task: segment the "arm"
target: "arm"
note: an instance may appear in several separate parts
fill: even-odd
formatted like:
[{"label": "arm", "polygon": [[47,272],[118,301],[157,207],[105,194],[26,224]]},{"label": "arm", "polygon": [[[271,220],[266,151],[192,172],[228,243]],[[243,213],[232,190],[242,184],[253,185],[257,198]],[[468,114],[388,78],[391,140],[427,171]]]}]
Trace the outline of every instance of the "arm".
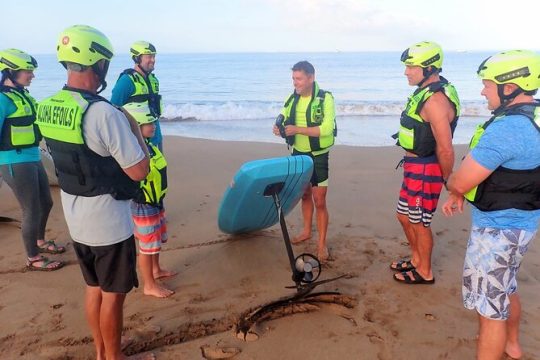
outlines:
[{"label": "arm", "polygon": [[0,136],[2,131],[3,125],[5,118],[11,114],[16,111],[15,105],[11,102],[11,100],[4,95],[0,93]]},{"label": "arm", "polygon": [[128,112],[123,108],[121,108],[122,113],[125,115],[129,123],[131,131],[137,139],[139,145],[147,158],[149,158],[149,152],[145,142],[142,136],[139,125],[138,124],[131,114]]},{"label": "arm", "polygon": [[135,119],[125,110],[121,108],[122,111],[128,120],[131,130],[138,142],[145,155],[145,156],[141,161],[134,165],[130,167],[123,169],[126,174],[134,181],[141,181],[145,179],[148,174],[149,170],[149,154],[148,149],[144,141],[141,133],[140,128]]},{"label": "arm", "polygon": [[128,101],[129,97],[135,92],[135,88],[133,84],[128,75],[123,74],[117,81],[112,91],[111,99],[111,103],[115,105],[120,106],[125,105]]},{"label": "arm", "polygon": [[457,171],[450,175],[447,184],[450,195],[442,208],[443,213],[447,216],[452,216],[457,212],[461,213],[463,210],[464,199],[463,195],[486,179],[493,171],[484,167],[474,160],[470,153],[469,153],[463,161]]},{"label": "arm", "polygon": [[429,122],[436,142],[436,154],[442,171],[443,179],[447,180],[452,172],[454,163],[454,152],[452,144],[452,134],[450,124],[455,115],[454,110],[449,101],[442,93],[437,92],[428,99],[420,114],[422,118]]},{"label": "arm", "polygon": [[[140,181],[145,178],[149,170],[149,159],[145,152],[146,146],[142,140],[138,126],[134,129],[133,126],[124,114],[116,108],[105,102],[98,102],[89,108],[85,118],[84,133],[88,147],[99,155],[105,157],[112,156],[128,176],[135,181]],[[139,131],[139,138],[134,134],[135,130]]]},{"label": "arm", "polygon": [[145,179],[149,172],[149,158],[145,157],[138,163],[130,167],[122,169],[132,180],[137,181],[141,181]]},{"label": "arm", "polygon": [[470,153],[465,158],[456,172],[450,176],[447,185],[450,192],[461,196],[485,180],[493,171],[484,167],[474,160]]}]

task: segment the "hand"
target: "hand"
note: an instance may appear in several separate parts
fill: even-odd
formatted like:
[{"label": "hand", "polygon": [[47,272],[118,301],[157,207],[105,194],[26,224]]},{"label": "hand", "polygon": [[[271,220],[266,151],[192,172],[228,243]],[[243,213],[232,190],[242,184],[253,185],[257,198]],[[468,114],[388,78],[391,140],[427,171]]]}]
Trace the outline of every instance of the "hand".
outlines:
[{"label": "hand", "polygon": [[457,213],[462,213],[463,211],[464,197],[460,195],[457,195],[453,193],[449,193],[451,194],[442,207],[442,209],[443,213],[447,216],[452,216]]},{"label": "hand", "polygon": [[275,125],[273,125],[273,134],[276,136],[281,136],[279,130],[279,128]]},{"label": "hand", "polygon": [[288,125],[286,126],[285,127],[285,132],[286,136],[289,136],[296,135],[298,132],[299,134],[298,127],[294,125]]}]

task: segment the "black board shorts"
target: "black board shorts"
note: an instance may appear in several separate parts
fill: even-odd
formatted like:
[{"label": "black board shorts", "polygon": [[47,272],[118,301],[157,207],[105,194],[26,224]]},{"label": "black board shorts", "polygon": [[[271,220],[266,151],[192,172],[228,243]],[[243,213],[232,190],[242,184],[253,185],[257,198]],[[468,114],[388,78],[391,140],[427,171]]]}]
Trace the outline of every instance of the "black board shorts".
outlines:
[{"label": "black board shorts", "polygon": [[127,239],[113,245],[101,246],[89,246],[73,241],[74,249],[77,256],[84,280],[88,286],[100,287],[103,292],[119,293],[128,293],[134,287],[138,287],[138,280],[136,270],[136,248],[134,236],[133,235]]},{"label": "black board shorts", "polygon": [[328,186],[329,172],[329,152],[324,153],[319,155],[314,155],[309,152],[306,153],[298,151],[294,148],[292,154],[294,156],[301,155],[305,155],[311,157],[313,161],[314,165],[313,173],[311,179],[311,186]]}]

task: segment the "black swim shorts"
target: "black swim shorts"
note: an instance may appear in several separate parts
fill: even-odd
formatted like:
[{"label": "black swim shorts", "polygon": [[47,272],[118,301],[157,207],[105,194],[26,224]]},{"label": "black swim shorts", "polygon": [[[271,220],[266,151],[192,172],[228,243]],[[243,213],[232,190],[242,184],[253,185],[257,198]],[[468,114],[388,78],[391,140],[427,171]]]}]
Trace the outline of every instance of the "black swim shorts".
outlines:
[{"label": "black swim shorts", "polygon": [[128,293],[134,287],[138,287],[138,280],[136,270],[136,248],[134,235],[121,242],[112,245],[102,246],[88,246],[73,241],[74,247],[85,282],[89,286],[100,287],[104,292],[121,293]]}]

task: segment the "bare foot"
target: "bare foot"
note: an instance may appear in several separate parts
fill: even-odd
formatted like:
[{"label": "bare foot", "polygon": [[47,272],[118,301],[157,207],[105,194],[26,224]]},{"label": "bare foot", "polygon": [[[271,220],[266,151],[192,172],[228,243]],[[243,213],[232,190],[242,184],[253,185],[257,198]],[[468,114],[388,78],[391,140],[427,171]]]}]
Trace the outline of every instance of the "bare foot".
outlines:
[{"label": "bare foot", "polygon": [[519,343],[511,344],[507,342],[505,350],[506,355],[511,359],[521,359],[523,353]]},{"label": "bare foot", "polygon": [[165,278],[174,276],[178,274],[177,272],[161,269],[160,270],[154,273],[153,276],[155,280]]},{"label": "bare foot", "polygon": [[292,244],[295,245],[299,244],[304,241],[311,239],[311,233],[306,232],[302,232],[301,234],[293,238],[291,241]]},{"label": "bare foot", "polygon": [[318,254],[317,257],[321,264],[322,264],[326,263],[329,259],[330,255],[329,256],[329,251],[327,247],[325,247],[323,248],[318,250]]},{"label": "bare foot", "polygon": [[126,359],[131,360],[155,360],[156,358],[155,354],[154,354],[150,352],[144,352],[146,353],[142,353],[126,357]]},{"label": "bare foot", "polygon": [[175,293],[174,291],[158,285],[156,284],[155,286],[151,287],[146,287],[145,285],[143,292],[145,295],[154,296],[160,298],[166,298],[174,294]]}]

